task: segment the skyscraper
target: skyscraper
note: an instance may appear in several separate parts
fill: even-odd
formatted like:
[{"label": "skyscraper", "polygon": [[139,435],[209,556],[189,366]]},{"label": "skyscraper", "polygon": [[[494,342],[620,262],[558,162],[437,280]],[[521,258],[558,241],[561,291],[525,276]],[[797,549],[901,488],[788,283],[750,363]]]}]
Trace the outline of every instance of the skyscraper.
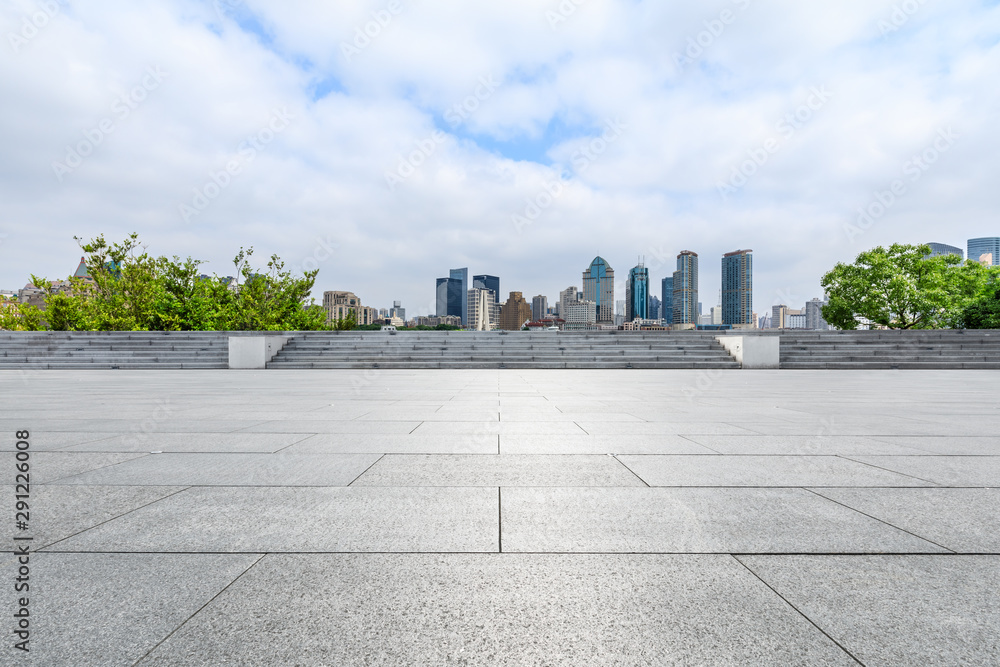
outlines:
[{"label": "skyscraper", "polygon": [[438,278],[436,285],[436,314],[438,317],[449,316],[454,316],[461,317],[463,308],[462,302],[465,301],[465,292],[462,291],[462,284],[461,280],[453,278]]},{"label": "skyscraper", "polygon": [[661,302],[659,298],[655,295],[650,297],[649,304],[649,319],[656,320],[661,319]]},{"label": "skyscraper", "polygon": [[964,251],[957,247],[939,243],[928,243],[927,245],[931,247],[931,252],[928,257],[955,255],[964,260]]},{"label": "skyscraper", "polygon": [[547,303],[547,297],[543,295],[538,295],[532,298],[532,320],[538,322],[546,316],[548,306]]},{"label": "skyscraper", "polygon": [[577,301],[578,290],[575,286],[571,286],[559,293],[559,299],[558,303],[559,317],[565,319],[568,305]]},{"label": "skyscraper", "polygon": [[510,330],[515,331],[520,330],[524,323],[530,321],[531,317],[531,306],[525,301],[521,292],[510,292],[508,300],[502,305],[499,318],[499,328],[505,330]]},{"label": "skyscraper", "polygon": [[698,320],[698,254],[690,251],[682,251],[677,258],[677,269],[673,275],[673,325],[696,325]]},{"label": "skyscraper", "polygon": [[661,317],[668,326],[673,322],[673,277],[664,277],[661,282]]},{"label": "skyscraper", "polygon": [[475,331],[489,331],[495,328],[496,324],[494,320],[496,298],[492,291],[483,288],[475,287],[467,292],[469,321],[465,328]]},{"label": "skyscraper", "polygon": [[472,288],[486,289],[492,291],[496,299],[499,300],[500,288],[500,280],[498,276],[484,275],[475,275],[472,279]]},{"label": "skyscraper", "polygon": [[822,307],[828,305],[828,301],[815,298],[805,304],[806,328],[812,330],[829,330],[829,325],[822,316]]},{"label": "skyscraper", "polygon": [[612,323],[614,319],[614,272],[604,259],[599,256],[593,260],[588,269],[583,272],[583,300],[596,303],[598,323]]},{"label": "skyscraper", "polygon": [[626,284],[626,307],[625,320],[630,323],[636,319],[649,319],[649,287],[648,270],[641,262],[630,270]]},{"label": "skyscraper", "polygon": [[468,280],[468,268],[463,268],[459,269],[451,269],[449,278],[460,280],[460,287],[458,299],[459,301],[460,313],[458,313],[462,319],[463,326],[467,324],[468,320],[467,303],[466,295],[470,286]]},{"label": "skyscraper", "polygon": [[724,255],[722,259],[722,323],[731,325],[735,328],[749,328],[753,327],[752,294],[752,250],[738,250]]},{"label": "skyscraper", "polygon": [[988,266],[1000,266],[1000,237],[983,237],[983,238],[968,239],[968,259],[979,262]]}]

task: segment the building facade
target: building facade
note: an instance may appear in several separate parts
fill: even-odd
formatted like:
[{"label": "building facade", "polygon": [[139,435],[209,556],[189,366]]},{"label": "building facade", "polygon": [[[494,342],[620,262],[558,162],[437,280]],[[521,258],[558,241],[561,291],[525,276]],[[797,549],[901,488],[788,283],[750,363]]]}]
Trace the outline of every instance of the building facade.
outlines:
[{"label": "building facade", "polygon": [[583,295],[582,300],[595,302],[597,308],[598,323],[612,323],[614,319],[614,270],[602,257],[598,256],[593,260],[588,268],[583,273]]},{"label": "building facade", "polygon": [[531,307],[523,297],[522,292],[510,292],[508,300],[501,307],[498,323],[498,328],[503,330],[514,331],[520,330],[525,323],[531,320]]},{"label": "building facade", "polygon": [[664,277],[661,282],[661,318],[666,325],[672,324],[673,320],[673,277]]},{"label": "building facade", "polygon": [[451,269],[449,275],[450,279],[459,281],[458,291],[456,297],[458,299],[460,311],[459,315],[462,319],[463,325],[467,324],[467,300],[466,296],[467,292],[470,287],[468,277],[468,268],[462,268],[460,269]]},{"label": "building facade", "polygon": [[806,324],[806,328],[812,330],[829,330],[830,327],[823,317],[821,309],[829,303],[818,298],[815,298],[806,303],[805,312]]},{"label": "building facade", "polygon": [[547,297],[543,295],[538,295],[532,298],[532,320],[537,322],[542,320],[547,314],[548,306],[547,301]]},{"label": "building facade", "polygon": [[575,330],[589,330],[597,328],[597,311],[596,304],[591,301],[584,300],[582,301],[575,301],[567,305],[567,312],[565,317],[564,330],[570,331]]},{"label": "building facade", "polygon": [[949,245],[938,243],[930,243],[926,244],[932,249],[928,257],[955,255],[964,260],[964,252],[962,249]]},{"label": "building facade", "polygon": [[374,324],[379,317],[378,309],[363,306],[360,299],[353,292],[345,291],[325,291],[323,295],[323,306],[327,314],[327,323],[331,324],[337,320],[342,320],[352,315],[357,325],[361,326]]},{"label": "building facade", "polygon": [[739,250],[724,254],[722,260],[722,323],[742,328],[752,328],[754,324],[752,301],[752,250]]},{"label": "building facade", "polygon": [[698,254],[690,251],[682,251],[677,258],[677,268],[672,277],[673,295],[672,304],[673,312],[672,325],[681,326],[697,325],[699,313],[698,288]]},{"label": "building facade", "polygon": [[565,318],[567,308],[569,304],[578,301],[578,291],[575,286],[571,286],[559,293],[559,299],[557,304],[558,308],[558,314],[561,318]]},{"label": "building facade", "polygon": [[440,317],[449,316],[462,317],[463,307],[462,302],[465,294],[462,290],[462,281],[452,278],[438,278],[436,285],[436,316]]},{"label": "building facade", "polygon": [[468,300],[467,310],[468,316],[467,329],[477,331],[489,331],[496,328],[496,298],[492,290],[480,288],[474,288],[469,290],[467,294]]},{"label": "building facade", "polygon": [[1000,237],[983,237],[983,238],[968,239],[968,259],[979,262],[987,266],[1000,266]]},{"label": "building facade", "polygon": [[648,269],[641,263],[630,270],[626,284],[626,306],[625,321],[630,322],[637,319],[649,320],[649,299],[650,295]]}]

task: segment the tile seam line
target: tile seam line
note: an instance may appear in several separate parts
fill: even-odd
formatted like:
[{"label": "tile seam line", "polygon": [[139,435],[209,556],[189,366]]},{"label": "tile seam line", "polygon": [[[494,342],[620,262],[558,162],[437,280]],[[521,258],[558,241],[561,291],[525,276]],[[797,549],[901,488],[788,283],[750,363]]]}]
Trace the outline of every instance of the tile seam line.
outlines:
[{"label": "tile seam line", "polygon": [[619,459],[618,454],[612,454],[612,457],[635,477],[644,484],[646,488],[652,488],[648,482],[641,477],[633,470],[629,466]]},{"label": "tile seam line", "polygon": [[[524,550],[520,551],[504,551],[502,555],[565,556],[620,556],[653,557],[695,556],[784,557],[796,556],[807,557],[888,558],[920,557],[925,558],[979,558],[1000,556],[1000,552],[943,553],[939,552],[875,552],[791,552],[695,551],[551,551]],[[420,555],[451,556],[488,556],[500,554],[495,550],[417,551],[367,550],[342,550],[308,551],[299,550],[281,551],[250,550],[240,551],[174,551],[154,550],[131,551],[94,549],[90,550],[41,551],[34,552],[51,556],[91,554],[111,555],[115,554],[130,555],[257,555],[263,553],[272,556],[297,555],[389,555],[412,556]]]},{"label": "tile seam line", "polygon": [[933,488],[949,488],[932,480],[923,478],[882,467],[868,462],[855,459],[848,455],[835,455],[839,458],[868,466],[870,467],[906,477],[919,480],[933,485]]},{"label": "tile seam line", "polygon": [[290,434],[293,435],[302,435],[302,438],[291,443],[272,452],[266,452],[272,454],[276,454],[285,450],[297,444],[299,444],[315,436],[315,434]]},{"label": "tile seam line", "polygon": [[780,599],[815,628],[824,636],[858,664],[864,667],[864,663],[860,661],[857,657],[810,618],[801,610],[793,604],[738,557],[730,553],[731,558],[744,568],[754,577],[775,594]]},{"label": "tile seam line", "polygon": [[[957,555],[958,552],[934,541],[910,531],[895,525],[887,521],[874,516],[850,506],[844,503],[828,497],[811,488],[801,487],[805,490],[829,501],[870,518],[898,530],[946,550],[951,555]],[[914,488],[935,488],[933,487],[911,487]]]},{"label": "tile seam line", "polygon": [[166,486],[183,486],[179,490],[156,499],[127,511],[92,526],[85,528],[67,536],[61,538],[40,548],[41,549],[46,549],[91,530],[95,529],[105,524],[152,505],[156,503],[193,488],[191,485],[163,485]]},{"label": "tile seam line", "polygon": [[145,458],[153,455],[149,452],[140,453],[136,452],[72,452],[81,454],[98,453],[110,453],[133,454],[139,454],[139,455],[129,459],[115,463],[110,463],[103,466],[82,472],[68,475],[45,482],[38,482],[38,486],[47,485],[56,485],[61,481],[88,474],[101,470]]},{"label": "tile seam line", "polygon": [[[350,487],[377,464],[380,461],[387,455],[383,453],[370,465],[353,479],[349,484],[341,488],[346,488]],[[271,487],[265,487],[268,488],[273,488]]]},{"label": "tile seam line", "polygon": [[188,622],[214,601],[254,567],[268,554],[256,552],[260,555],[255,561],[207,601],[187,618],[180,623],[169,633],[142,656],[132,664],[135,667],[145,660],[157,649],[182,628]]},{"label": "tile seam line", "polygon": [[676,434],[681,438],[697,446],[705,448],[711,452],[715,452],[716,455],[725,455],[720,451],[706,445],[697,442],[690,437],[686,435],[680,434]]}]

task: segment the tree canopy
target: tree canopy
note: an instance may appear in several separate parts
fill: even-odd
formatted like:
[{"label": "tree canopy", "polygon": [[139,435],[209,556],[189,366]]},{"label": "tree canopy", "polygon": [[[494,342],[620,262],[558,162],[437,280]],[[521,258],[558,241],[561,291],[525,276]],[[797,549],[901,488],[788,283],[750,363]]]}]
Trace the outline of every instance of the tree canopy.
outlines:
[{"label": "tree canopy", "polygon": [[997,290],[999,275],[996,269],[952,255],[930,257],[930,246],[894,244],[887,249],[879,247],[860,253],[853,264],[838,263],[821,281],[830,303],[823,308],[823,317],[830,324],[841,329],[853,330],[865,325],[897,329],[924,329],[963,326],[963,310]]},{"label": "tree canopy", "polygon": [[314,330],[327,328],[325,310],[308,297],[319,269],[307,271],[300,277],[291,275],[277,255],[272,255],[263,272],[256,271],[250,265],[253,249],[240,249],[234,259],[235,277],[206,276],[200,273],[201,260],[149,256],[134,232],[122,242],[109,244],[102,235],[86,243],[76,239],[86,254],[84,259],[90,278],[70,277],[70,289],[42,277],[32,276],[32,283],[44,293],[45,310],[24,303],[0,313],[0,328],[30,330],[46,329],[80,331],[157,331]]}]

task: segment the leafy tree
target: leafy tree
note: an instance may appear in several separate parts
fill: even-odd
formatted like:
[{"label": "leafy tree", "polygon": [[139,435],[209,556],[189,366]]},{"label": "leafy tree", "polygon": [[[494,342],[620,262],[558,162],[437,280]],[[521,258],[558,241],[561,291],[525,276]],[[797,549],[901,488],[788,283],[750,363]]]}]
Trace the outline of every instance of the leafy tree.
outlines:
[{"label": "leafy tree", "polygon": [[823,318],[837,328],[851,330],[866,325],[897,329],[921,329],[962,326],[964,309],[990,292],[998,277],[997,272],[973,261],[963,263],[958,256],[929,257],[930,246],[894,244],[887,249],[880,247],[860,253],[853,264],[838,263],[821,281],[829,297],[829,305],[823,307]]},{"label": "leafy tree", "polygon": [[319,270],[308,271],[301,277],[292,276],[278,256],[272,255],[265,272],[258,273],[248,264],[254,249],[240,249],[234,261],[238,278],[232,281],[217,276],[207,277],[199,274],[200,260],[149,256],[134,232],[121,243],[109,244],[102,235],[86,243],[76,239],[86,254],[85,262],[91,279],[70,278],[71,290],[61,292],[48,280],[31,276],[34,284],[45,291],[45,311],[23,303],[0,313],[0,327],[9,329],[98,330],[110,331],[261,330],[313,330],[326,328],[326,311],[308,298]]},{"label": "leafy tree", "polygon": [[963,326],[970,329],[1000,329],[1000,289],[993,296],[982,300],[967,307],[963,312]]}]

